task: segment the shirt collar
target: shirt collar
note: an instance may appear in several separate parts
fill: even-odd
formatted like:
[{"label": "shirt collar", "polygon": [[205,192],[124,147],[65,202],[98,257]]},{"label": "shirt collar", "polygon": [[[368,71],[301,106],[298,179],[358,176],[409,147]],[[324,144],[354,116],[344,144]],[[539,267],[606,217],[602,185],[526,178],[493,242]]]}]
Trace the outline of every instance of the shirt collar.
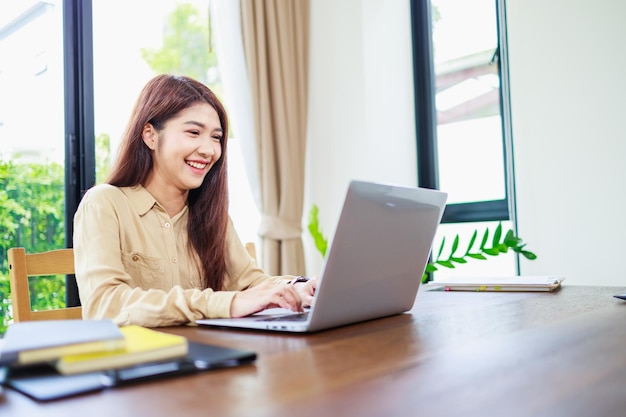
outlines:
[{"label": "shirt collar", "polygon": [[130,187],[123,187],[122,190],[127,196],[132,205],[140,216],[144,215],[152,209],[155,205],[160,206],[154,197],[141,185]]}]

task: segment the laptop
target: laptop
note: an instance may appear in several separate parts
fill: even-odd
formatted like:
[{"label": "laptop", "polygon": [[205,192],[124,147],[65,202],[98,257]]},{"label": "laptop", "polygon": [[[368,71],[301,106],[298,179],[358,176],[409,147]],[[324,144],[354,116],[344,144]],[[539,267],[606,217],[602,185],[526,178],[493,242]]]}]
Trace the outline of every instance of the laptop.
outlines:
[{"label": "laptop", "polygon": [[244,318],[202,319],[195,321],[199,326],[228,327],[288,332],[313,332],[403,313],[412,309],[430,253],[433,240],[444,210],[447,194],[440,191],[421,188],[413,188],[354,180],[349,185],[343,207],[319,280],[317,289],[311,307],[302,313],[295,313],[287,309],[269,309]]}]

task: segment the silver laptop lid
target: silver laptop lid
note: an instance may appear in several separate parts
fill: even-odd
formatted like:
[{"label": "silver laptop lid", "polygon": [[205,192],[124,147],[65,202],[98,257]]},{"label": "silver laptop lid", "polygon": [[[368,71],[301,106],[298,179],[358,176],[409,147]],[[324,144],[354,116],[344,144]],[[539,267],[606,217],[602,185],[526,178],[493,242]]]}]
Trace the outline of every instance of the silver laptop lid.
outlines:
[{"label": "silver laptop lid", "polygon": [[313,305],[309,330],[327,328],[400,313],[412,309],[431,249],[434,237],[442,216],[447,196],[444,192],[420,188],[405,187],[359,181],[352,181],[349,186],[344,204],[328,254]]}]

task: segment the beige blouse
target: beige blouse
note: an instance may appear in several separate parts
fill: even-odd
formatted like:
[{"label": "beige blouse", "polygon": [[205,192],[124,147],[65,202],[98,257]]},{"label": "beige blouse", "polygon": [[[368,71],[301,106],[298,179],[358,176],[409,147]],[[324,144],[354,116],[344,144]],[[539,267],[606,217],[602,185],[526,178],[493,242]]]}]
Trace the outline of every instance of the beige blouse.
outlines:
[{"label": "beige blouse", "polygon": [[147,190],[141,186],[122,188],[104,184],[93,187],[85,194],[74,217],[74,235],[75,271],[84,318],[110,318],[120,325],[135,324],[152,327],[183,324],[201,318],[229,317],[231,301],[236,292],[269,280],[277,282],[292,279],[293,276],[267,276],[249,255],[229,219],[226,241],[226,274],[224,288],[219,291],[211,289],[201,290],[200,270],[197,255],[189,250],[187,230],[188,208],[172,218]]}]

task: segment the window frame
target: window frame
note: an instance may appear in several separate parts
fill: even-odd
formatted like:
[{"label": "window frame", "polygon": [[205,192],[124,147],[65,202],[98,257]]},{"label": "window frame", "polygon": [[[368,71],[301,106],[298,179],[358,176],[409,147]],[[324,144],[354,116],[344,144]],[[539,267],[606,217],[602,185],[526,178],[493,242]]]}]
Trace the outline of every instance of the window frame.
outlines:
[{"label": "window frame", "polygon": [[[65,232],[66,247],[73,248],[73,218],[84,192],[94,185],[96,180],[95,163],[94,93],[93,76],[93,53],[92,0],[63,0],[63,34],[65,113]],[[66,306],[79,306],[80,302],[77,284],[74,276],[68,276],[66,282]]]},{"label": "window frame", "polygon": [[[439,189],[437,142],[437,128],[435,98],[435,81],[432,38],[432,9],[430,0],[411,0],[410,8],[412,33],[415,108],[418,178],[418,186]],[[496,8],[498,43],[497,49],[498,73],[500,80],[500,91],[499,95],[502,131],[505,186],[505,198],[496,200],[448,204],[443,214],[442,223],[451,223],[510,220],[515,228],[515,193],[512,139],[508,56],[507,52],[505,0],[494,0]]]}]

